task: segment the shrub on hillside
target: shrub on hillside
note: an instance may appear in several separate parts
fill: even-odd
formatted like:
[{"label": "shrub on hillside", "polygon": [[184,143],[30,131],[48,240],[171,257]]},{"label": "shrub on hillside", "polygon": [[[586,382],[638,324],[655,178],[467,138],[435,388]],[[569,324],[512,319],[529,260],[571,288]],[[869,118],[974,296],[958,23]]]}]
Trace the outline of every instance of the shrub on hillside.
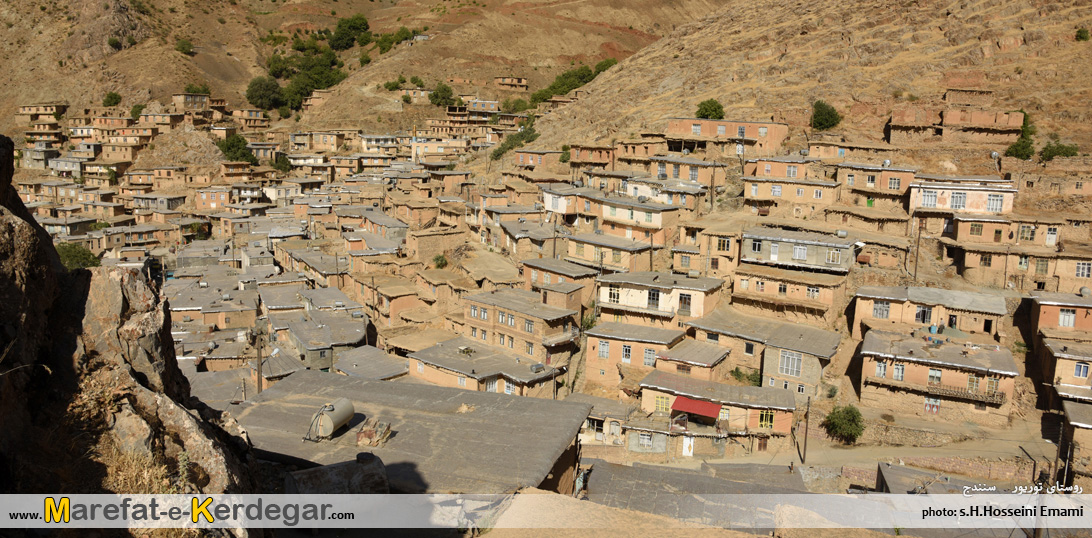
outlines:
[{"label": "shrub on hillside", "polygon": [[210,95],[211,91],[209,85],[206,83],[199,84],[195,83],[189,83],[185,86],[184,91],[185,93]]},{"label": "shrub on hillside", "polygon": [[108,45],[112,48],[119,51],[122,47],[122,42],[116,37],[110,37],[108,40]]},{"label": "shrub on hillside", "polygon": [[1090,41],[1090,34],[1088,28],[1081,28],[1077,30],[1075,37],[1077,41]]},{"label": "shrub on hillside", "polygon": [[407,94],[403,94],[402,97],[402,101],[406,104],[411,104],[412,102],[412,98]]},{"label": "shrub on hillside", "polygon": [[847,444],[851,444],[855,442],[863,432],[865,427],[863,417],[858,409],[854,406],[850,405],[844,406],[837,406],[827,415],[822,424],[828,435]]},{"label": "shrub on hillside", "polygon": [[699,103],[695,116],[696,118],[707,119],[720,120],[724,118],[724,110],[722,105],[717,99],[709,99]]},{"label": "shrub on hillside", "polygon": [[130,113],[130,117],[135,120],[139,119],[140,116],[145,108],[145,105],[141,104],[136,104],[131,107]]},{"label": "shrub on hillside", "polygon": [[443,82],[440,82],[429,95],[429,100],[433,105],[446,107],[447,106],[451,106],[456,104],[456,99],[452,88]]},{"label": "shrub on hillside", "polygon": [[1017,158],[1023,160],[1029,160],[1034,154],[1034,146],[1032,137],[1037,131],[1035,127],[1031,122],[1030,117],[1025,111],[1019,109],[1019,112],[1024,113],[1023,123],[1021,129],[1021,134],[1017,141],[1007,148],[1004,155]]},{"label": "shrub on hillside", "polygon": [[111,107],[119,105],[122,99],[119,93],[113,92],[109,92],[104,96],[103,103],[103,107]]},{"label": "shrub on hillside", "polygon": [[254,77],[247,86],[246,97],[249,103],[254,106],[263,110],[268,110],[279,107],[283,105],[283,90],[276,80],[271,77]]},{"label": "shrub on hillside", "polygon": [[1072,157],[1078,155],[1078,146],[1074,144],[1070,145],[1061,143],[1057,135],[1051,135],[1051,141],[1046,144],[1040,152],[1040,159],[1044,162],[1050,161],[1056,157]]},{"label": "shrub on hillside", "polygon": [[412,84],[419,88],[423,88],[425,87],[425,83],[424,82],[420,77],[416,76],[412,76],[409,80]]},{"label": "shrub on hillside", "polygon": [[838,125],[842,119],[842,117],[833,106],[821,100],[818,100],[813,103],[813,112],[810,123],[813,128],[820,131],[830,129]]},{"label": "shrub on hillside", "polygon": [[96,267],[100,265],[100,259],[85,247],[72,243],[57,243],[55,247],[61,262],[68,270],[72,270],[91,267]]},{"label": "shrub on hillside", "polygon": [[227,161],[243,161],[248,162],[254,165],[258,165],[258,160],[247,146],[247,140],[240,135],[236,134],[216,143]]},{"label": "shrub on hillside", "polygon": [[356,42],[363,46],[371,41],[371,35],[369,31],[369,25],[365,16],[360,13],[351,17],[338,20],[335,30],[329,38],[328,42],[331,48],[338,51],[350,49]]},{"label": "shrub on hillside", "polygon": [[448,265],[448,261],[445,256],[441,253],[434,256],[432,260],[433,264],[436,269],[443,269]]},{"label": "shrub on hillside", "polygon": [[183,54],[188,56],[193,55],[193,44],[188,39],[182,38],[176,41],[175,50]]}]

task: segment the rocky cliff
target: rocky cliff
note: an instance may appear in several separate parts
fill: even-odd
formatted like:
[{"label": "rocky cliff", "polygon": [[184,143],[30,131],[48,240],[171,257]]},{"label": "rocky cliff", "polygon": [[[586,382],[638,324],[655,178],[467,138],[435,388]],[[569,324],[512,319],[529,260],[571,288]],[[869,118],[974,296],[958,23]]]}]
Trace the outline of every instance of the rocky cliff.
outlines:
[{"label": "rocky cliff", "polygon": [[190,399],[188,382],[177,366],[170,334],[170,315],[166,303],[138,271],[103,268],[66,272],[60,264],[48,234],[34,221],[11,186],[13,145],[10,139],[0,136],[0,413],[4,427],[0,429],[0,492],[248,493],[255,489],[247,461],[248,441],[235,422]]}]

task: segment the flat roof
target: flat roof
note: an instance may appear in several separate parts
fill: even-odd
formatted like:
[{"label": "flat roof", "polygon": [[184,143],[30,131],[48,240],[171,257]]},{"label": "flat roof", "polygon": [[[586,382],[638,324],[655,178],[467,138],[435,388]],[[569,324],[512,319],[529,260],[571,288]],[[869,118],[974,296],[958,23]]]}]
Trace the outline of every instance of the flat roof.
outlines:
[{"label": "flat roof", "polygon": [[576,311],[548,305],[543,303],[541,297],[538,293],[528,290],[508,288],[503,288],[488,292],[465,296],[464,301],[480,303],[517,312],[524,315],[547,321],[551,321],[578,314]]},{"label": "flat roof", "polygon": [[926,287],[866,286],[858,289],[856,296],[874,299],[884,299],[905,302],[910,302],[934,305],[942,305],[952,309],[993,314],[1004,316],[1008,313],[1005,297],[999,293],[977,292],[938,289]]},{"label": "flat roof", "polygon": [[830,358],[836,353],[841,341],[841,334],[799,324],[783,322],[771,319],[746,315],[740,313],[730,306],[722,306],[705,316],[687,323],[694,327],[719,334],[760,342],[773,347],[806,353],[822,358]]},{"label": "flat roof", "polygon": [[525,360],[514,354],[510,354],[500,348],[488,345],[461,336],[455,339],[442,342],[430,347],[408,354],[409,358],[414,359],[479,380],[484,380],[498,376],[514,380],[522,384],[543,381],[559,375],[560,371],[555,368],[539,363],[534,360]]},{"label": "flat roof", "polygon": [[792,392],[786,389],[772,387],[736,386],[688,377],[655,369],[640,381],[639,386],[703,400],[744,407],[778,409],[791,411],[795,409],[795,399]]},{"label": "flat roof", "polygon": [[[389,423],[393,434],[383,445],[369,449],[385,463],[393,491],[409,493],[507,493],[519,488],[539,486],[574,440],[592,407],[588,404],[523,397],[418,384],[382,382],[308,370],[294,373],[231,411],[248,433],[258,457],[307,465],[323,465],[353,460],[361,450],[351,429],[367,418]],[[353,402],[356,417],[350,421],[350,430],[337,435],[332,439],[315,443],[301,442],[316,411],[323,405],[343,396]]]},{"label": "flat roof", "polygon": [[888,358],[920,363],[947,366],[968,370],[1010,376],[1020,375],[1012,353],[1008,349],[992,345],[981,346],[970,344],[943,344],[939,346],[931,345],[915,337],[873,329],[866,334],[860,350],[860,354],[884,358]]},{"label": "flat roof", "polygon": [[701,342],[691,339],[687,339],[674,347],[660,352],[657,357],[667,360],[705,367],[711,367],[721,362],[730,352],[729,348],[706,342]]},{"label": "flat roof", "polygon": [[760,226],[744,230],[743,239],[762,239],[828,246],[843,248],[848,248],[856,242],[849,238],[840,238],[835,235],[806,231],[790,230]]},{"label": "flat roof", "polygon": [[336,354],[333,368],[339,372],[351,377],[357,377],[365,379],[384,380],[405,374],[409,372],[408,361],[401,357],[391,355],[373,346],[366,345],[340,352]]},{"label": "flat roof", "polygon": [[586,335],[600,338],[661,344],[669,345],[685,337],[685,330],[661,328],[615,322],[602,322],[591,329],[585,331]]},{"label": "flat roof", "polygon": [[530,258],[532,259],[521,260],[524,266],[531,267],[536,269],[555,273],[572,278],[578,278],[592,276],[598,274],[598,272],[589,268],[563,260],[554,258]]},{"label": "flat roof", "polygon": [[601,283],[623,283],[655,288],[693,290],[707,292],[715,290],[721,287],[725,281],[717,278],[703,277],[692,277],[673,274],[648,271],[620,273],[600,276],[597,280]]},{"label": "flat roof", "polygon": [[1088,296],[1083,296],[1079,294],[1070,293],[1039,291],[1030,291],[1030,298],[1035,302],[1044,305],[1075,306],[1084,307],[1092,307],[1092,295]]}]

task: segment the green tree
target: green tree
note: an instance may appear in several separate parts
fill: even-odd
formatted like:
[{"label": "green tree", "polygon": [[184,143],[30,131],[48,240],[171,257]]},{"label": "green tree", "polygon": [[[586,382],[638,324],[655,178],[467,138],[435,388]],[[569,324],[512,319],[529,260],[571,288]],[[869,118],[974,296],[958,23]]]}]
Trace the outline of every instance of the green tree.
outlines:
[{"label": "green tree", "polygon": [[811,127],[817,130],[825,130],[830,129],[838,125],[841,121],[842,117],[834,107],[821,100],[818,100],[813,103],[813,113],[811,117]]},{"label": "green tree", "polygon": [[1049,143],[1044,146],[1040,152],[1040,159],[1044,162],[1050,161],[1056,157],[1073,157],[1078,155],[1078,145],[1069,145],[1061,143],[1057,135],[1053,134]]},{"label": "green tree", "polygon": [[439,82],[429,96],[430,103],[437,106],[452,106],[456,104],[454,93],[452,88],[443,82]]},{"label": "green tree", "polygon": [[122,42],[116,37],[110,37],[108,40],[108,45],[116,50],[120,50],[122,47]]},{"label": "green tree", "polygon": [[135,120],[139,119],[140,116],[145,108],[145,104],[136,104],[131,107],[130,114],[131,118]]},{"label": "green tree", "polygon": [[412,102],[412,98],[407,94],[403,94],[402,97],[402,101],[406,104],[411,104]]},{"label": "green tree", "polygon": [[121,95],[115,92],[109,92],[105,95],[102,103],[104,107],[111,107],[116,106],[120,104],[122,99]]},{"label": "green tree", "polygon": [[273,163],[273,167],[277,170],[283,173],[288,173],[291,169],[291,165],[286,155],[280,153],[277,157]]},{"label": "green tree", "polygon": [[863,418],[859,410],[855,406],[849,405],[844,406],[836,406],[823,420],[822,425],[830,437],[841,441],[847,444],[851,444],[855,442],[863,432],[865,427]]},{"label": "green tree", "polygon": [[530,105],[526,100],[517,98],[518,99],[505,99],[501,104],[501,111],[505,113],[512,114],[519,113],[529,109]]},{"label": "green tree", "polygon": [[397,80],[393,80],[387,82],[382,85],[388,91],[396,91],[401,87]]},{"label": "green tree", "polygon": [[722,105],[717,99],[709,99],[699,103],[695,116],[697,118],[705,119],[722,120],[724,117],[724,110]]},{"label": "green tree", "polygon": [[274,78],[270,77],[254,77],[247,86],[246,97],[249,103],[258,108],[265,110],[276,108],[283,104],[283,90]]},{"label": "green tree", "polygon": [[240,135],[236,134],[216,143],[227,161],[245,161],[254,165],[258,165],[258,160],[247,146],[247,140]]},{"label": "green tree", "polygon": [[609,58],[601,61],[596,64],[594,72],[596,76],[610,68],[618,63],[617,59]]},{"label": "green tree", "polygon": [[503,140],[493,151],[490,156],[491,160],[498,160],[502,158],[504,154],[510,150],[518,148],[537,139],[539,135],[534,128],[534,118],[532,115],[520,123],[521,130],[515,133],[506,136]]},{"label": "green tree", "polygon": [[111,223],[100,221],[94,223],[90,226],[90,230],[95,231],[111,227]]},{"label": "green tree", "polygon": [[365,52],[361,52],[359,62],[362,67],[371,63],[372,60],[370,56]]},{"label": "green tree", "polygon": [[69,270],[100,266],[100,259],[89,250],[78,244],[62,242],[55,245],[56,250],[63,265]]},{"label": "green tree", "polygon": [[413,76],[408,80],[418,88],[422,88],[426,87],[424,82],[420,77],[416,76]]},{"label": "green tree", "polygon": [[1076,33],[1075,39],[1078,41],[1090,41],[1090,34],[1088,28],[1083,28],[1078,29]]},{"label": "green tree", "polygon": [[559,156],[559,163],[566,163],[570,162],[571,158],[571,147],[568,145],[563,145],[561,148],[561,153]]},{"label": "green tree", "polygon": [[1004,156],[1014,157],[1023,160],[1029,160],[1034,154],[1034,144],[1032,136],[1038,131],[1032,123],[1030,119],[1030,115],[1022,110],[1018,110],[1024,114],[1021,130],[1021,134],[1017,141],[1010,145],[1006,150]]},{"label": "green tree", "polygon": [[179,38],[176,42],[175,50],[185,55],[190,56],[194,54],[192,42],[184,38]]},{"label": "green tree", "polygon": [[550,86],[535,92],[531,95],[530,106],[533,107],[553,96],[560,95],[564,95],[588,83],[596,77],[596,73],[588,66],[581,66],[558,75]]},{"label": "green tree", "polygon": [[328,41],[331,48],[338,51],[350,49],[357,41],[361,45],[365,45],[370,41],[369,24],[366,18],[363,14],[358,14],[351,17],[339,19],[334,31]]},{"label": "green tree", "polygon": [[441,254],[437,254],[433,257],[432,261],[436,269],[443,269],[448,265],[448,261],[442,252]]},{"label": "green tree", "polygon": [[211,91],[209,85],[206,83],[198,84],[194,83],[190,83],[185,86],[184,91],[185,93],[210,95]]}]

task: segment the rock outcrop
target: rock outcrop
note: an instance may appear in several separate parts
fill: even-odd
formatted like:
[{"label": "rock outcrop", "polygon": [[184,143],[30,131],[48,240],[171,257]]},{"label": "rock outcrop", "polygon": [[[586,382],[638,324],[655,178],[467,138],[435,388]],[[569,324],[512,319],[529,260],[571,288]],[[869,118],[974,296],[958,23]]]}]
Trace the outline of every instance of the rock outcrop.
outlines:
[{"label": "rock outcrop", "polygon": [[[177,365],[170,333],[170,313],[166,303],[139,271],[105,268],[65,272],[48,235],[30,216],[12,187],[12,140],[0,136],[0,358],[0,414],[5,428],[0,429],[0,492],[58,491],[88,493],[116,491],[120,488],[144,487],[153,491],[123,491],[129,493],[201,492],[206,493],[246,493],[256,491],[247,460],[248,441],[235,423],[190,398],[188,382]],[[160,472],[152,483],[126,479],[125,463],[134,461]]]}]

